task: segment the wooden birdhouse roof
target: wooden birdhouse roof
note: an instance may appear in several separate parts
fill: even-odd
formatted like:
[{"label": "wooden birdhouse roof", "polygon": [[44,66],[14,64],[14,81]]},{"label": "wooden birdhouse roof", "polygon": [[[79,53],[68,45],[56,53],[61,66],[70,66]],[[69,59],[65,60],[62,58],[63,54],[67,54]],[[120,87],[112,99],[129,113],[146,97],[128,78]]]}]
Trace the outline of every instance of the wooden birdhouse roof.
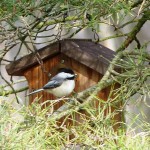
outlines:
[{"label": "wooden birdhouse roof", "polygon": [[53,57],[62,53],[63,54],[83,64],[88,67],[102,74],[104,74],[109,64],[109,63],[113,58],[115,54],[115,52],[107,48],[100,44],[98,44],[92,41],[93,40],[75,39],[63,39],[65,40],[58,41],[40,49],[35,52],[25,56],[11,63],[6,66],[6,69],[9,75],[14,75],[19,76],[23,75],[23,72],[33,66],[39,64],[37,57],[35,53],[38,52],[40,59],[44,60],[49,59]]}]

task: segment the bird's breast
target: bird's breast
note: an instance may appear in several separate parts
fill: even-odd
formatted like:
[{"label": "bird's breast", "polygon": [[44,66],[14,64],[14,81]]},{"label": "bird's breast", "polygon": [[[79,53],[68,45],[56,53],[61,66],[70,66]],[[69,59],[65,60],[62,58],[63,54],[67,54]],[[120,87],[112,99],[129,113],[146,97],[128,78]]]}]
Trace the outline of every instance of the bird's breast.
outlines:
[{"label": "bird's breast", "polygon": [[66,80],[68,81],[64,81],[59,87],[54,88],[50,90],[46,90],[51,93],[57,97],[69,96],[67,95],[72,94],[70,93],[74,90],[75,86],[75,81],[73,80]]}]

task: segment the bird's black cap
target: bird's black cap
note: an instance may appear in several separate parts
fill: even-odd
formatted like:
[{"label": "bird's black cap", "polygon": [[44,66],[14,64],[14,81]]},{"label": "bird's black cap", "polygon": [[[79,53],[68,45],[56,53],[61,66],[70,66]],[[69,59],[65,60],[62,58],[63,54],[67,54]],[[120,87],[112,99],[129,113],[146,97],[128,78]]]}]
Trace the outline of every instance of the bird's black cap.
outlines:
[{"label": "bird's black cap", "polygon": [[59,68],[58,71],[58,73],[64,72],[65,73],[75,74],[72,69],[68,68]]}]

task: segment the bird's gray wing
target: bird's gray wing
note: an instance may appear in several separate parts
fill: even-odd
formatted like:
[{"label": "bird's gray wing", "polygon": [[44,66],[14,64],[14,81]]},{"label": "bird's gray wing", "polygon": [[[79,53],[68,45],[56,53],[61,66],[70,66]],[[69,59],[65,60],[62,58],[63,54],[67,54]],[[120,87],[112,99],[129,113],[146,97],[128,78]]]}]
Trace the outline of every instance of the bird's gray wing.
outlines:
[{"label": "bird's gray wing", "polygon": [[58,87],[63,83],[63,79],[58,77],[59,76],[55,76],[45,85],[44,85],[43,89],[52,89]]}]

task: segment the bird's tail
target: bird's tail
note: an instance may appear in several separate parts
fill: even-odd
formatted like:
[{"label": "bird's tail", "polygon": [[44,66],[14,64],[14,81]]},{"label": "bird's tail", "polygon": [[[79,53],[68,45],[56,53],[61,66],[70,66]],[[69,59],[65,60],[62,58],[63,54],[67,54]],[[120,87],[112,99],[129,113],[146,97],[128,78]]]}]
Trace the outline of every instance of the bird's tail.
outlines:
[{"label": "bird's tail", "polygon": [[36,90],[26,95],[26,96],[30,96],[31,95],[39,92],[45,90],[43,89],[39,89],[37,90]]}]

